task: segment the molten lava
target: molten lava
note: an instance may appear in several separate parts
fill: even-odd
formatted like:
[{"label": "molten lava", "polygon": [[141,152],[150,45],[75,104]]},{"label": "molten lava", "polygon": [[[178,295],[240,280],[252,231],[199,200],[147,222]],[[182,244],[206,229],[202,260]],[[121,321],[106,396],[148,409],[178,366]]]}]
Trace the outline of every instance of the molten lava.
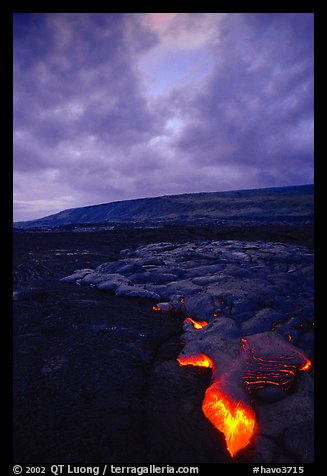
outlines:
[{"label": "molten lava", "polygon": [[299,366],[295,364],[291,356],[282,355],[277,358],[264,359],[257,356],[253,349],[249,345],[246,339],[242,339],[242,349],[247,351],[249,357],[246,363],[247,364],[242,378],[243,379],[243,383],[249,390],[262,388],[266,385],[275,385],[284,391],[288,391],[292,383],[294,377],[298,371],[304,371],[309,369],[311,365],[309,358],[299,369]]},{"label": "molten lava", "polygon": [[213,363],[211,359],[206,355],[201,353],[193,356],[189,356],[179,355],[177,359],[178,363],[182,366],[190,365],[195,366],[211,368],[213,368]]},{"label": "molten lava", "polygon": [[208,325],[208,322],[206,321],[196,321],[189,317],[185,319],[184,322],[191,322],[194,328],[196,329],[200,329]]},{"label": "molten lava", "polygon": [[311,362],[308,358],[307,360],[303,366],[298,370],[302,371],[307,371],[311,366]]},{"label": "molten lava", "polygon": [[214,381],[206,391],[202,406],[203,413],[216,428],[223,433],[226,441],[227,448],[232,457],[239,451],[249,444],[253,436],[256,424],[255,413],[247,402],[246,389],[250,392],[255,389],[263,388],[267,385],[275,385],[285,391],[289,389],[294,377],[298,371],[307,371],[312,364],[308,358],[301,367],[295,364],[291,356],[287,355],[281,355],[275,358],[262,358],[257,355],[245,337],[241,339],[241,349],[248,357],[239,360],[242,369],[240,375],[239,386],[245,390],[245,397],[241,400],[232,396],[228,390],[230,383],[230,373],[223,374],[218,378],[213,360],[207,355],[201,352],[190,355],[180,354],[177,359],[181,366],[191,365],[205,367],[213,369]]},{"label": "molten lava", "polygon": [[254,432],[255,425],[256,421],[254,412],[251,408],[240,401],[235,401],[232,399],[221,390],[220,384],[216,382],[207,389],[202,405],[202,409],[204,414],[211,422],[214,426],[224,434],[226,442],[227,448],[232,457],[240,450],[246,447],[249,443]]},{"label": "molten lava", "polygon": [[[253,434],[255,425],[255,415],[252,409],[240,401],[235,401],[226,394],[222,388],[221,382],[214,382],[206,391],[202,406],[203,413],[216,428],[224,434],[226,442],[227,448],[232,457],[240,450],[248,445]],[[179,355],[178,360],[180,365],[187,365],[207,367],[214,369],[213,361],[206,354],[200,353],[198,355],[189,356]]]}]

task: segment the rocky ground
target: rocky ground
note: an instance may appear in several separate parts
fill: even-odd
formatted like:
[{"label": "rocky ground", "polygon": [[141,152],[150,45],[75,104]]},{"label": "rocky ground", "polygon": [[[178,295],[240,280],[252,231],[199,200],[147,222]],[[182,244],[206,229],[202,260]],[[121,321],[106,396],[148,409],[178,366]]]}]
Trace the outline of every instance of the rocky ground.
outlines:
[{"label": "rocky ground", "polygon": [[[196,463],[226,463],[234,461],[226,449],[225,437],[205,418],[201,409],[204,393],[211,382],[211,369],[178,366],[177,357],[185,349],[181,337],[185,330],[182,323],[186,316],[208,321],[208,328],[220,319],[233,320],[241,337],[269,333],[278,334],[289,346],[293,346],[313,362],[313,262],[312,239],[308,231],[239,229],[222,232],[212,229],[167,227],[159,229],[137,230],[130,229],[79,233],[15,234],[14,241],[14,452],[16,462],[86,462],[191,464]],[[309,371],[298,374],[285,394],[265,389],[252,398],[259,426],[255,441],[237,456],[237,462],[313,462],[313,364]],[[167,312],[153,311],[152,306],[157,306],[165,302]]]}]

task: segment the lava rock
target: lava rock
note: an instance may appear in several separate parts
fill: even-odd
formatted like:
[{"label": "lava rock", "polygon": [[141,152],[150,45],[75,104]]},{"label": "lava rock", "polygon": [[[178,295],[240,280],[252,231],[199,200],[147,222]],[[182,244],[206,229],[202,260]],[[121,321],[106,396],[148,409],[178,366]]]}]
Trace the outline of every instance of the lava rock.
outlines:
[{"label": "lava rock", "polygon": [[263,388],[258,389],[254,392],[256,397],[266,402],[275,402],[280,400],[286,397],[286,393],[277,386],[275,385],[268,385]]},{"label": "lava rock", "polygon": [[307,332],[306,332],[301,335],[297,343],[297,346],[304,352],[305,352],[309,359],[313,360],[314,358],[315,340],[314,335],[314,331],[312,330]]},{"label": "lava rock", "polygon": [[128,275],[130,275],[136,273],[141,273],[145,271],[144,267],[138,263],[134,262],[129,263],[125,264],[124,264],[115,271],[119,274]]},{"label": "lava rock", "polygon": [[306,463],[314,463],[314,431],[312,421],[305,421],[300,423],[296,423],[292,425],[285,430],[284,437],[284,443],[285,449],[289,452],[294,455],[296,460]]},{"label": "lava rock", "polygon": [[118,296],[122,295],[126,296],[135,297],[142,297],[152,299],[156,299],[154,300],[160,299],[160,296],[156,293],[152,291],[148,290],[141,286],[135,285],[131,285],[124,283],[123,283],[115,290],[115,294]]},{"label": "lava rock", "polygon": [[45,319],[43,324],[41,328],[42,332],[46,334],[50,334],[55,332],[59,332],[67,329],[70,327],[70,323],[63,317],[62,317],[55,315],[50,315]]},{"label": "lava rock", "polygon": [[265,308],[256,313],[254,317],[248,320],[242,324],[242,329],[243,335],[250,335],[264,332],[272,330],[274,324],[278,322],[282,322],[286,320],[286,316],[278,312],[273,309]]},{"label": "lava rock", "polygon": [[74,273],[70,275],[60,279],[60,281],[69,283],[70,282],[74,282],[79,279],[83,279],[87,274],[91,274],[95,272],[94,271],[93,269],[83,269],[79,270],[75,270]]},{"label": "lava rock", "polygon": [[192,295],[185,295],[184,302],[183,306],[185,315],[190,316],[197,320],[204,320],[209,321],[214,319],[214,314],[216,307],[215,301],[213,296],[204,294],[196,294]]},{"label": "lava rock", "polygon": [[96,284],[96,286],[99,290],[106,291],[116,291],[117,288],[123,284],[127,285],[131,282],[126,277],[116,273],[113,274],[106,274],[104,279]]}]

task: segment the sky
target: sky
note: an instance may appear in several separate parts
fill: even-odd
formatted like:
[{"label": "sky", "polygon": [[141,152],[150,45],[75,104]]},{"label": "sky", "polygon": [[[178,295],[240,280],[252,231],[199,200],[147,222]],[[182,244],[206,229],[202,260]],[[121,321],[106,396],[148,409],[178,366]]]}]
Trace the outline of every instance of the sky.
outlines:
[{"label": "sky", "polygon": [[14,15],[14,54],[13,199],[14,221],[36,219],[65,209],[129,199],[187,193],[233,190],[306,184],[314,182],[313,62],[313,13],[20,13]]}]

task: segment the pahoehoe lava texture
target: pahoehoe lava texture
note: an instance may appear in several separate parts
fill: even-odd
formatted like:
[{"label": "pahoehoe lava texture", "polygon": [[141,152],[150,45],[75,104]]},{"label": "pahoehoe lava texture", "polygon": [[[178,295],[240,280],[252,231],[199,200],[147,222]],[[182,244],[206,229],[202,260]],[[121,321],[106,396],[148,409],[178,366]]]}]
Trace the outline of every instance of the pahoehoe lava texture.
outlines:
[{"label": "pahoehoe lava texture", "polygon": [[[292,344],[313,361],[313,254],[310,248],[295,243],[310,243],[308,231],[274,229],[268,230],[240,227],[219,230],[197,227],[164,227],[157,229],[119,229],[84,232],[18,233],[14,235],[14,459],[17,463],[37,461],[41,463],[104,462],[131,464],[161,463],[165,464],[232,463],[222,434],[215,429],[202,413],[201,404],[211,380],[211,370],[180,367],[176,359],[185,347],[180,338],[190,324],[182,323],[187,314],[197,320],[212,322],[221,317],[234,322],[242,335],[253,336],[261,332],[272,332]],[[238,461],[285,462],[309,462],[313,460],[312,424],[313,420],[313,378],[310,372],[300,372],[285,394],[268,387],[256,390],[254,408],[261,430],[254,444],[238,454]],[[173,303],[176,308],[168,313],[155,312],[151,308],[161,302]],[[61,279],[72,275],[74,270],[79,270],[76,279]],[[260,241],[269,238],[279,241]]]},{"label": "pahoehoe lava texture", "polygon": [[[63,282],[92,286],[100,290],[126,296],[136,296],[160,300],[154,308],[167,313],[181,313],[194,319],[209,322],[208,327],[184,336],[187,344],[184,352],[190,356],[205,353],[215,362],[216,381],[221,382],[225,367],[231,374],[224,385],[224,391],[230,391],[238,401],[250,402],[250,398],[244,389],[252,386],[256,391],[251,394],[254,408],[258,415],[258,425],[256,436],[247,447],[248,456],[242,456],[251,461],[282,462],[293,457],[294,461],[313,462],[313,380],[310,374],[301,375],[293,384],[294,377],[313,357],[313,252],[302,246],[273,242],[230,240],[207,240],[199,243],[189,242],[181,244],[170,242],[155,243],[131,249],[122,250],[119,260],[104,263],[94,269],[78,269],[72,274],[62,278]],[[306,452],[299,451],[300,445],[298,441],[285,443],[285,436],[293,426],[305,424],[312,437],[309,443],[306,435]],[[242,340],[251,344],[251,366],[244,366],[244,358],[240,354]],[[264,415],[274,409],[274,419],[268,420]],[[258,357],[253,356],[253,346],[260,349]],[[234,359],[229,356],[234,345]]]}]

